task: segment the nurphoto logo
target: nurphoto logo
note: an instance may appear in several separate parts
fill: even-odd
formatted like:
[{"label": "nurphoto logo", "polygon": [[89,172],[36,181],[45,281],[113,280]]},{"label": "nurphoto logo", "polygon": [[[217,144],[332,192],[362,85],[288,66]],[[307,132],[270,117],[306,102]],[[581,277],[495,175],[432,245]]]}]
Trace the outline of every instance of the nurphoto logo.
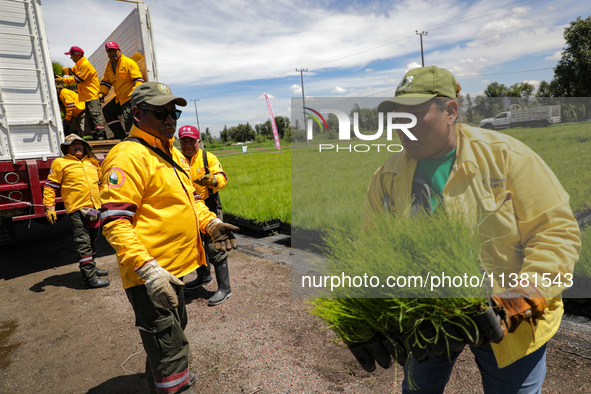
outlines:
[{"label": "nurphoto logo", "polygon": [[[418,123],[415,115],[408,113],[399,112],[377,113],[378,126],[378,130],[372,134],[361,133],[359,129],[359,112],[352,112],[353,120],[344,111],[337,109],[321,109],[318,111],[309,107],[304,107],[306,115],[310,117],[307,121],[306,130],[307,140],[313,140],[313,126],[314,120],[322,130],[328,131],[329,129],[327,122],[322,114],[331,114],[335,115],[338,121],[338,139],[341,141],[351,141],[352,137],[351,128],[352,125],[354,138],[364,141],[374,141],[382,138],[385,128],[386,134],[386,139],[391,142],[394,130],[401,130],[410,140],[417,141],[417,139],[410,130],[413,127]],[[328,144],[319,144],[319,152],[332,150],[337,152],[341,151],[368,152],[375,149],[379,152],[382,148],[392,152],[399,152],[403,150],[402,144],[375,144],[352,144],[348,145]],[[386,119],[386,126],[384,129],[384,114]]]}]

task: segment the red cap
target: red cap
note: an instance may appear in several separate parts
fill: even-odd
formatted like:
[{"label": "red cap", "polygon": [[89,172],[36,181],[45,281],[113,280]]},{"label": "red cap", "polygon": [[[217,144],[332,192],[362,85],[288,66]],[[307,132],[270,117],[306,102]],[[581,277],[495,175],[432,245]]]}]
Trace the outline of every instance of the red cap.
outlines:
[{"label": "red cap", "polygon": [[105,48],[106,50],[111,49],[120,49],[119,45],[115,42],[114,41],[110,41],[105,44]]},{"label": "red cap", "polygon": [[69,51],[70,52],[66,52],[65,55],[71,55],[73,53],[78,53],[82,55],[84,55],[84,52],[80,47],[76,46],[72,46]]},{"label": "red cap", "polygon": [[188,137],[194,139],[200,139],[200,134],[199,130],[195,127],[190,125],[185,125],[187,126],[182,126],[179,130],[179,139],[184,137]]}]

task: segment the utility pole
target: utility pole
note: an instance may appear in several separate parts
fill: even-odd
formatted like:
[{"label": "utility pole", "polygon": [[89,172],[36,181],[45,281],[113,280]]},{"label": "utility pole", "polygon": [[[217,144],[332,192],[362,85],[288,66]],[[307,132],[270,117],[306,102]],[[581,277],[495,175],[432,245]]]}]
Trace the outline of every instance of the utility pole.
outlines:
[{"label": "utility pole", "polygon": [[419,32],[417,29],[416,34],[420,36],[421,54],[422,66],[423,68],[425,66],[424,62],[423,47],[423,35],[428,35],[428,32],[424,31]]},{"label": "utility pole", "polygon": [[301,76],[302,96],[303,108],[302,106],[303,114],[303,126],[306,142],[306,146],[308,146],[308,140],[306,132],[306,124],[305,103],[304,85],[303,76],[303,72],[308,72],[308,69],[303,68],[301,69],[296,68],[296,72],[300,72]]},{"label": "utility pole", "polygon": [[197,106],[197,101],[200,101],[200,99],[193,99],[190,101],[194,101],[195,107],[196,117],[197,123],[197,127],[200,133],[202,132],[201,128],[200,128],[198,115]]}]

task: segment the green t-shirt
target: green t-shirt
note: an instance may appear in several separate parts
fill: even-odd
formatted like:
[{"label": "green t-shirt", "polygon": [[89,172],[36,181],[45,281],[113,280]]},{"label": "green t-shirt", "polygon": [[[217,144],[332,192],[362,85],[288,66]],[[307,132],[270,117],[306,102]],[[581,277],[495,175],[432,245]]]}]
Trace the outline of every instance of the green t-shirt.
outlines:
[{"label": "green t-shirt", "polygon": [[437,197],[441,196],[444,187],[448,179],[456,158],[456,148],[444,156],[439,158],[418,160],[418,167],[429,187],[431,192],[430,198],[433,211],[437,208]]}]

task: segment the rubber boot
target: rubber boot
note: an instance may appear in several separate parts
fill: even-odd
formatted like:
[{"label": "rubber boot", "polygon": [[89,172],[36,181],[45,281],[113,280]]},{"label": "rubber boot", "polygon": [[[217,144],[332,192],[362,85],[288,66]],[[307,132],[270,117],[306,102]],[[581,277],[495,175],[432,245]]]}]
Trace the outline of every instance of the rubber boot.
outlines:
[{"label": "rubber boot", "polygon": [[212,283],[212,278],[210,272],[210,264],[206,265],[202,265],[196,270],[197,274],[197,278],[196,279],[185,284],[185,289],[189,290],[193,290],[208,284]]},{"label": "rubber boot", "polygon": [[232,295],[231,291],[227,259],[224,259],[221,263],[215,264],[214,262],[214,266],[218,288],[217,292],[209,299],[208,304],[210,306],[214,306],[218,305],[222,303],[228,298]]}]

